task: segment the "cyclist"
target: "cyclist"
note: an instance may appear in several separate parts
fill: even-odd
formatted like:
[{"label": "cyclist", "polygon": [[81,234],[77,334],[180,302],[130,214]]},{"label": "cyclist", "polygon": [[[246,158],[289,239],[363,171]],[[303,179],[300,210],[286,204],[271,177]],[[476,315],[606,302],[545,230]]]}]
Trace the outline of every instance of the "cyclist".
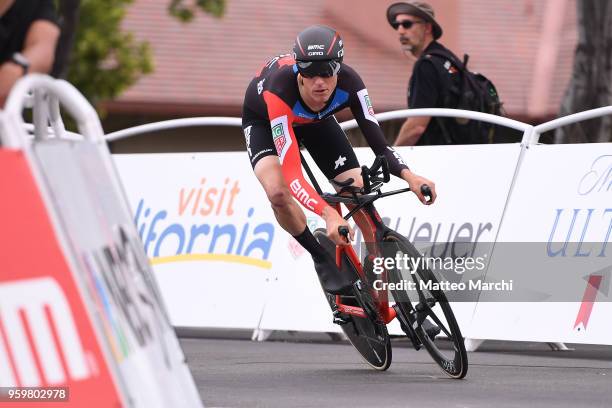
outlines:
[{"label": "cyclist", "polygon": [[[355,285],[354,277],[344,275],[307,228],[305,214],[291,196],[324,219],[329,238],[336,244],[348,244],[338,232],[340,226],[349,227],[345,220],[321,198],[303,176],[299,152],[299,141],[303,144],[325,176],[331,180],[342,181],[352,178],[356,187],[362,187],[360,167],[352,147],[334,116],[336,112],[349,107],[368,143],[376,155],[385,155],[392,174],[405,180],[421,202],[428,205],[435,201],[436,196],[434,183],[411,172],[402,159],[387,143],[375,117],[367,89],[357,72],[343,62],[344,51],[342,38],[333,28],[315,24],[301,32],[296,39],[292,54],[274,56],[254,77],[247,88],[243,107],[242,126],[246,141],[246,148],[255,174],[265,191],[279,224],[288,232],[311,254],[322,285],[327,292],[335,294],[351,294],[359,285]],[[431,186],[432,196],[428,202],[419,189],[424,184]],[[366,228],[356,217],[356,221],[362,231]],[[349,235],[352,240],[354,232],[349,228]]]}]

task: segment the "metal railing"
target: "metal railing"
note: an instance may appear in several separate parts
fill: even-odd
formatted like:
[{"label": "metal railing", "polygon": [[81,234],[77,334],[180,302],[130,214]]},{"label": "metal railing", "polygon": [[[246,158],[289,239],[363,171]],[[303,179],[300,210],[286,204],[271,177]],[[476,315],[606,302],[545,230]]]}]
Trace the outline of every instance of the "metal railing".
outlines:
[{"label": "metal railing", "polygon": [[141,134],[152,132],[186,127],[209,126],[235,126],[240,127],[242,122],[241,118],[227,117],[196,117],[192,118],[188,118],[168,120],[141,125],[125,129],[107,134],[105,138],[108,142],[114,141]]},{"label": "metal railing", "polygon": [[86,99],[73,85],[66,81],[54,79],[48,76],[39,74],[30,74],[18,81],[11,91],[4,109],[0,114],[3,118],[1,134],[3,145],[7,147],[21,148],[28,141],[27,132],[32,129],[32,125],[25,123],[22,113],[25,108],[33,108],[33,132],[35,140],[43,140],[52,137],[68,139],[73,139],[75,134],[66,131],[60,112],[60,104],[71,116],[75,120],[79,134],[95,143],[103,143],[104,135],[100,121],[96,111]]}]

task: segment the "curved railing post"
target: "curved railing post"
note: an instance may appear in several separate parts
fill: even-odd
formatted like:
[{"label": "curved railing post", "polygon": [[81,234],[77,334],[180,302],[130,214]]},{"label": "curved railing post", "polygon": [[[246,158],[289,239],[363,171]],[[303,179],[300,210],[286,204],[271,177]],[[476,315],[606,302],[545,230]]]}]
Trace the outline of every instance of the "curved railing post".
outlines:
[{"label": "curved railing post", "polygon": [[606,106],[585,111],[558,118],[542,124],[535,126],[533,136],[529,144],[535,144],[539,142],[539,139],[542,133],[575,123],[608,115],[612,115],[612,106]]},{"label": "curved railing post", "polygon": [[19,146],[26,140],[25,128],[26,124],[23,120],[22,113],[23,109],[28,107],[31,99],[30,93],[34,95],[33,111],[36,131],[35,138],[40,139],[49,136],[44,131],[50,123],[56,137],[61,137],[66,133],[60,114],[59,105],[65,108],[75,121],[80,134],[98,144],[104,140],[102,127],[96,111],[83,95],[72,85],[66,81],[54,79],[46,75],[36,74],[30,74],[18,81],[12,89],[7,101],[3,114],[9,124],[11,134],[17,137],[8,136],[10,143]]},{"label": "curved railing post", "polygon": [[[522,143],[527,144],[530,138],[530,131],[534,126],[522,122],[500,116],[473,111],[441,108],[427,108],[423,109],[408,109],[379,113],[375,115],[376,119],[380,122],[381,121],[397,119],[403,119],[411,117],[433,116],[438,117],[451,117],[477,120],[507,127],[524,132],[523,135]],[[355,119],[340,123],[343,130],[349,130],[357,127],[357,123]]]},{"label": "curved railing post", "polygon": [[225,117],[197,117],[193,118],[188,118],[168,120],[136,126],[107,134],[105,138],[107,142],[115,141],[137,135],[152,132],[185,127],[210,126],[241,126],[242,122],[241,118]]}]

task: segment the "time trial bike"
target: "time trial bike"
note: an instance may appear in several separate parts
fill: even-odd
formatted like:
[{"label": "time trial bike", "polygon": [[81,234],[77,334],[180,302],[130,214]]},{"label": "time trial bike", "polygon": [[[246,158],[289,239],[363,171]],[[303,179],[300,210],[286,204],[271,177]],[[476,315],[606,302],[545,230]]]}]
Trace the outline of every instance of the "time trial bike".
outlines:
[{"label": "time trial bike", "polygon": [[[349,220],[358,212],[365,214],[372,233],[373,240],[368,247],[369,253],[361,263],[352,245],[335,245],[328,237],[325,229],[317,229],[314,233],[315,237],[334,259],[338,268],[354,275],[360,290],[349,296],[326,294],[333,313],[334,322],[340,325],[347,338],[370,366],[382,371],[391,367],[392,351],[387,325],[397,318],[402,329],[416,351],[424,347],[446,374],[455,379],[465,378],[468,368],[468,360],[463,338],[460,329],[445,293],[440,290],[436,276],[423,262],[414,267],[402,269],[395,264],[391,267],[385,267],[375,273],[373,268],[376,258],[402,258],[406,256],[416,258],[423,256],[409,240],[384,224],[373,204],[378,199],[407,192],[409,187],[383,193],[380,188],[391,179],[385,157],[376,157],[372,167],[362,166],[363,188],[354,187],[352,179],[334,183],[340,190],[334,194],[322,192],[306,162],[302,157],[303,166],[318,193],[342,215],[341,203],[349,209],[344,219]],[[423,194],[431,200],[431,190],[425,184],[422,188]],[[348,240],[348,228],[340,227],[339,232]],[[446,348],[440,345],[442,335],[447,337]],[[365,298],[360,293],[365,292],[372,295]]]}]

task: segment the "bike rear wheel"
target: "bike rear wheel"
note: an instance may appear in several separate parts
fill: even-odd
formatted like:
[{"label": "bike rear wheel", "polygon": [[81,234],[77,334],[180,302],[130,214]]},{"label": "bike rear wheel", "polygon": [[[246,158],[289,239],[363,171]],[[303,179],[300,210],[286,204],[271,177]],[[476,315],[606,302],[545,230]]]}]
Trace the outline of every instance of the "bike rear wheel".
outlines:
[{"label": "bike rear wheel", "polygon": [[[392,353],[390,339],[385,323],[378,323],[369,318],[361,318],[357,316],[350,315],[345,317],[346,323],[339,325],[351,343],[368,365],[377,370],[382,371],[387,370],[391,364],[392,360]],[[317,240],[335,260],[335,245],[328,237],[324,229],[317,229],[313,234]],[[357,269],[345,255],[342,263],[343,268],[349,268],[354,275],[358,277]],[[326,296],[332,310],[335,310],[335,296],[326,292]],[[355,301],[350,297],[344,297],[343,295],[342,300],[348,304]],[[368,283],[362,280],[362,285],[369,285],[365,290],[372,290]]]},{"label": "bike rear wheel", "polygon": [[[447,375],[457,379],[464,378],[468,369],[468,360],[463,338],[452,309],[443,291],[435,288],[438,281],[432,271],[421,265],[413,271],[393,269],[388,270],[388,282],[413,281],[414,285],[413,289],[395,290],[390,291],[397,305],[398,319],[404,324],[402,328],[409,337],[414,332],[418,339],[427,350],[431,356]],[[395,257],[399,255],[401,260],[405,255],[414,259],[422,257],[418,250],[403,236],[391,231],[384,236],[384,257]],[[428,318],[435,323],[448,338],[451,344],[450,350],[440,348],[421,325]],[[428,286],[426,282],[431,282],[434,287]],[[406,323],[410,325],[412,329],[405,327]]]}]

